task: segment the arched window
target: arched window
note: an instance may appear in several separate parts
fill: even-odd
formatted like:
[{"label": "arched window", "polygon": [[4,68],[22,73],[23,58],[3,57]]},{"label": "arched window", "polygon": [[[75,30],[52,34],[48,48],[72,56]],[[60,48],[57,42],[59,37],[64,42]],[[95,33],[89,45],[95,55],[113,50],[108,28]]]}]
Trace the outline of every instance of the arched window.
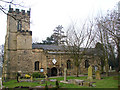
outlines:
[{"label": "arched window", "polygon": [[71,69],[71,61],[69,60],[67,60],[67,69]]},{"label": "arched window", "polygon": [[36,61],[35,64],[35,70],[39,70],[39,61]]},{"label": "arched window", "polygon": [[22,28],[22,23],[20,19],[17,24],[17,30],[21,30]]},{"label": "arched window", "polygon": [[85,60],[85,68],[88,68],[89,66],[89,61],[87,60]]}]

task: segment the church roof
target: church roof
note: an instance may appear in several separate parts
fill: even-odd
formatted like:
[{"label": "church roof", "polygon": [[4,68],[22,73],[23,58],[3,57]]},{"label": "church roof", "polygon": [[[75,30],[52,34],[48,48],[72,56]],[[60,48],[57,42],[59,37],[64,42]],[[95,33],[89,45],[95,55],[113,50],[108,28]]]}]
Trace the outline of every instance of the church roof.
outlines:
[{"label": "church roof", "polygon": [[63,46],[53,45],[46,45],[36,44],[32,44],[32,48],[34,49],[38,49],[51,50],[55,50],[59,51],[60,50],[61,51],[65,49]]},{"label": "church roof", "polygon": [[[68,50],[68,47],[67,46],[63,46],[53,45],[48,45],[36,44],[32,44],[32,48],[35,49],[40,49],[54,51],[61,51]],[[95,48],[90,48],[84,49],[86,48],[81,48],[81,51],[86,51],[86,54],[96,54],[97,52]]]}]

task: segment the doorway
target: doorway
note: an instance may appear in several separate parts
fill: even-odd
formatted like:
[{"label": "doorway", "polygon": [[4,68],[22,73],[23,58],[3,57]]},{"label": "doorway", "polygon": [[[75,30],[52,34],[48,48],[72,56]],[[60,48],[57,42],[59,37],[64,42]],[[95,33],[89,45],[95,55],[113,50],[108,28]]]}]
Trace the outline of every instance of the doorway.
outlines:
[{"label": "doorway", "polygon": [[52,69],[51,67],[51,76],[57,76],[57,68],[53,67]]}]

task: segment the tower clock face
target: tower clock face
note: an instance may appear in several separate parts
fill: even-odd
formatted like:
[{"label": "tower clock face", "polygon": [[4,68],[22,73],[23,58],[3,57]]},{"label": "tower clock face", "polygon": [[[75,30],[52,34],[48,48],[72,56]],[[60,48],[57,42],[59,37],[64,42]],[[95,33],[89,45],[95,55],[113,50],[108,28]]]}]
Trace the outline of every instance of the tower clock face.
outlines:
[{"label": "tower clock face", "polygon": [[54,59],[52,60],[53,64],[56,64],[57,60],[56,62],[56,59]]}]

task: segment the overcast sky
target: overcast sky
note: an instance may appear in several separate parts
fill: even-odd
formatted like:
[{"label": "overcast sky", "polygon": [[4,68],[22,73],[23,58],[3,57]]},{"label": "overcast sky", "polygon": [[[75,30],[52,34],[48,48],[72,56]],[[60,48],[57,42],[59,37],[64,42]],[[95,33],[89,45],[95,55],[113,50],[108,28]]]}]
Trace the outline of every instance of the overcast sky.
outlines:
[{"label": "overcast sky", "polygon": [[[92,18],[102,13],[103,14],[109,10],[113,9],[115,5],[116,5],[119,0],[22,0],[24,1],[24,5],[27,6],[27,8],[29,11],[28,7],[30,7],[31,7],[31,30],[33,33],[33,40],[36,40],[40,42],[43,40],[44,40],[53,33],[53,31],[58,25],[62,25],[64,28],[64,30],[66,30],[68,26],[72,23],[84,23],[84,19],[85,20],[89,18]],[[3,45],[5,41],[6,29],[6,15],[0,11],[0,46],[2,43]],[[5,6],[8,7],[8,5]]]}]

